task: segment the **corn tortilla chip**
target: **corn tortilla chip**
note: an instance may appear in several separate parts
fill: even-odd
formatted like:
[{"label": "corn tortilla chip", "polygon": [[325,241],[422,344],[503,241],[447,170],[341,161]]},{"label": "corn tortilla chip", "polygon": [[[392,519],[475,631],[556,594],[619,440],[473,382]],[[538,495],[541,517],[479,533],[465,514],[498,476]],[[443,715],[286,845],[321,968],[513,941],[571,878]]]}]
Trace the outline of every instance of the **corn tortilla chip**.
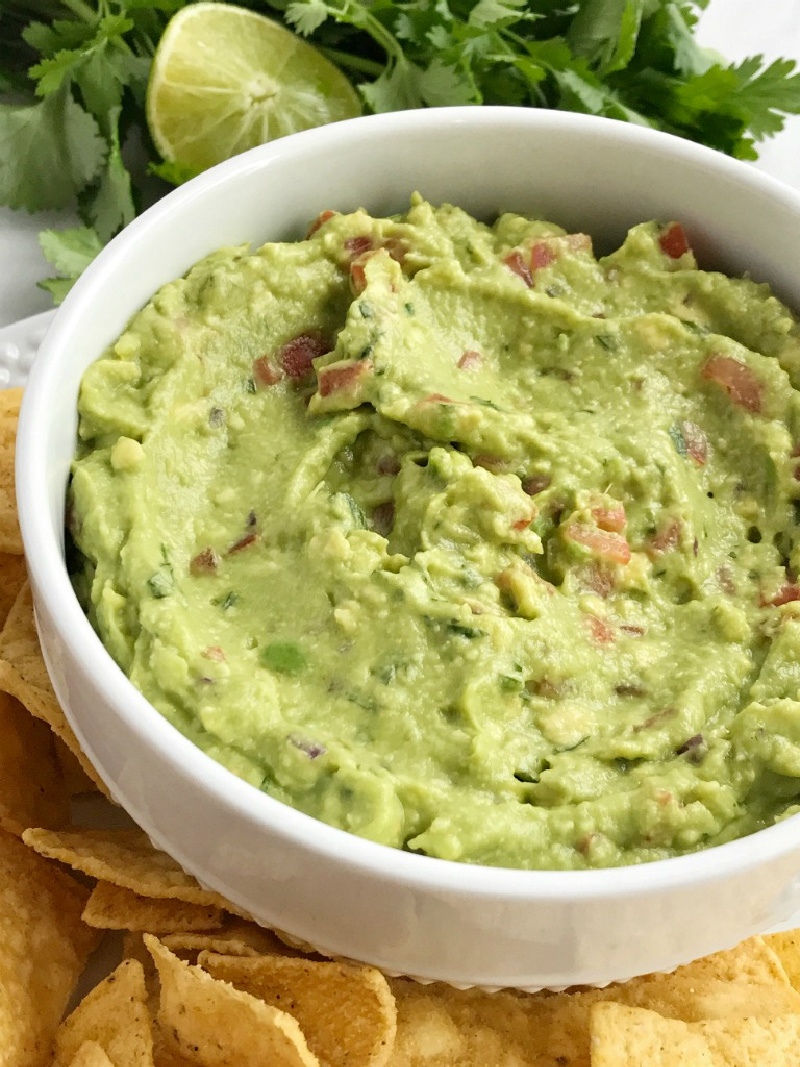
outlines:
[{"label": "corn tortilla chip", "polygon": [[27,571],[24,556],[0,551],[0,629],[4,626],[9,613],[23,586],[27,581]]},{"label": "corn tortilla chip", "polygon": [[137,930],[158,934],[196,930],[207,931],[223,926],[223,912],[217,907],[210,905],[198,905],[172,899],[157,899],[144,897],[128,889],[101,880],[95,886],[83,913],[83,921],[90,926],[100,929]]},{"label": "corn tortilla chip", "polygon": [[0,1063],[9,1067],[43,1067],[48,1062],[54,1034],[87,958],[99,940],[98,935],[81,922],[80,916],[89,893],[68,874],[26,848],[18,838],[0,830]]},{"label": "corn tortilla chip", "polygon": [[800,1060],[800,1015],[793,1014],[759,1017],[732,1018],[688,1024],[665,1018],[654,1012],[613,1003],[595,1004],[591,1013],[592,1067],[619,1067],[625,1063],[640,1064],[644,1067],[676,1067],[684,1064],[688,1067],[794,1067]]},{"label": "corn tortilla chip", "polygon": [[63,741],[74,755],[89,778],[109,797],[108,790],[82,751],[52,688],[42,654],[34,620],[31,590],[27,581],[22,587],[10,611],[0,634],[0,688],[18,699],[32,715],[46,722]]},{"label": "corn tortilla chip", "polygon": [[784,1014],[768,1017],[751,1017],[690,1024],[689,1029],[703,1036],[711,1052],[713,1062],[720,1067],[786,1067],[800,1063],[800,1014]]},{"label": "corn tortilla chip", "polygon": [[176,1039],[170,1033],[163,1030],[155,1021],[153,1027],[153,1043],[154,1067],[197,1067],[197,1061],[183,1056],[177,1047]]},{"label": "corn tortilla chip", "polygon": [[776,954],[790,982],[795,989],[800,990],[800,930],[791,930],[764,936],[764,941]]},{"label": "corn tortilla chip", "polygon": [[164,935],[161,940],[170,950],[183,957],[189,954],[196,954],[205,950],[224,955],[235,956],[251,956],[288,954],[289,950],[276,938],[272,932],[252,922],[236,919],[228,922],[220,929],[203,932],[177,932]]},{"label": "corn tortilla chip", "polygon": [[298,1021],[311,1050],[325,1067],[382,1067],[388,1060],[394,1045],[397,1022],[395,1002],[386,980],[380,972],[370,966],[276,956],[266,957],[235,957],[202,952],[199,959],[199,964],[215,978],[227,982],[274,1007],[288,1012]]},{"label": "corn tortilla chip", "polygon": [[26,710],[16,699],[0,691],[0,827],[19,836],[26,828],[38,826],[58,828],[68,824],[70,816],[70,800],[55,752],[54,735],[46,724],[30,716]]},{"label": "corn tortilla chip", "polygon": [[61,1025],[56,1033],[54,1067],[67,1067],[85,1042],[90,1041],[97,1042],[116,1067],[153,1067],[151,1022],[146,1003],[146,989],[142,965],[133,960],[124,960],[115,971],[96,986]]},{"label": "corn tortilla chip", "polygon": [[654,1012],[610,1002],[594,1005],[591,1014],[591,1067],[625,1067],[629,1064],[644,1067],[714,1067],[715,1062],[707,1042],[701,1034],[694,1033],[689,1025],[680,1021],[668,1019]]},{"label": "corn tortilla chip", "polygon": [[22,555],[23,548],[17,513],[14,476],[15,472],[15,447],[17,427],[22,394],[22,388],[0,390],[0,552]]},{"label": "corn tortilla chip", "polygon": [[56,753],[66,785],[68,793],[73,796],[89,793],[95,793],[99,791],[99,786],[88,775],[75,755],[58,735],[54,734]]},{"label": "corn tortilla chip", "polygon": [[138,829],[103,830],[91,829],[52,831],[37,828],[28,831],[22,836],[27,844],[43,856],[60,861],[90,876],[128,889],[144,897],[179,900],[203,906],[220,907],[232,912],[236,909],[218,893],[205,889],[173,859],[165,853],[154,848],[147,835]]},{"label": "corn tortilla chip", "polygon": [[593,1004],[612,1000],[633,1007],[649,1008],[668,1018],[684,1021],[800,1012],[800,996],[790,985],[777,957],[761,938],[752,938],[731,950],[715,954],[679,968],[670,975],[655,974],[599,989],[589,989],[570,994],[524,997],[508,993],[484,994],[474,990],[460,991],[438,984],[422,988],[404,978],[389,981],[398,1006],[398,1033],[392,1067],[440,1063],[429,1055],[433,1032],[448,1050],[441,1062],[453,1065],[483,1061],[537,1067],[590,1067],[590,1012]]},{"label": "corn tortilla chip", "polygon": [[94,1041],[87,1041],[82,1044],[73,1058],[68,1067],[117,1067],[112,1062],[102,1047]]},{"label": "corn tortilla chip", "polygon": [[151,935],[145,935],[145,942],[155,961],[159,972],[161,987],[158,1023],[174,1042],[174,1049],[204,1067],[315,1067],[319,1062],[309,1050],[299,1024],[287,1013],[274,1008],[226,983],[214,979],[201,968],[182,961]]}]

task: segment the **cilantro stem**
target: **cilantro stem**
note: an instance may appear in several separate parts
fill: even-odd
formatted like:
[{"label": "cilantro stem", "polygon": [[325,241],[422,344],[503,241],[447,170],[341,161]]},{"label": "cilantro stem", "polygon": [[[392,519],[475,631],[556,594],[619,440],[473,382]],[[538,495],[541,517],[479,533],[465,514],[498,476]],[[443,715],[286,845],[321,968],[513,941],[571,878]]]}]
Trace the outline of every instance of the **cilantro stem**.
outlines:
[{"label": "cilantro stem", "polygon": [[384,71],[384,65],[379,62],[340,51],[329,47],[317,46],[322,53],[332,62],[339,65],[377,78]]},{"label": "cilantro stem", "polygon": [[61,3],[80,19],[89,22],[93,22],[97,20],[98,16],[97,12],[81,0],[61,0]]}]

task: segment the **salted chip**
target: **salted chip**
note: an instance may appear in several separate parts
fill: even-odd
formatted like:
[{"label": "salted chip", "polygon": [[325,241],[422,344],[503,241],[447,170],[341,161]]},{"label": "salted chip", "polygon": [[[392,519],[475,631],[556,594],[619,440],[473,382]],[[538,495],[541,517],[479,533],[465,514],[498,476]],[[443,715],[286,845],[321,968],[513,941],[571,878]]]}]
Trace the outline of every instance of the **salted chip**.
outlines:
[{"label": "salted chip", "polygon": [[116,1067],[153,1067],[153,1048],[150,1017],[146,1002],[147,996],[143,967],[135,960],[124,960],[115,971],[96,986],[80,1003],[57,1030],[54,1044],[55,1052],[53,1067],[68,1067],[86,1041],[97,1043]]},{"label": "salted chip", "polygon": [[70,1063],[68,1067],[117,1067],[112,1062],[102,1047],[97,1043],[93,1041],[87,1041],[82,1044]]},{"label": "salted chip", "polygon": [[393,1049],[397,1025],[397,1013],[394,999],[384,976],[371,966],[276,956],[240,957],[203,952],[199,958],[199,964],[215,978],[227,982],[274,1007],[286,1010],[298,1021],[312,1052],[328,1067],[384,1067]]},{"label": "salted chip", "polygon": [[145,942],[156,963],[161,984],[160,1003],[157,1019],[163,1034],[170,1035],[174,1042],[173,1051],[187,1056],[203,1067],[308,1067],[319,1067],[319,1061],[310,1051],[299,1025],[291,1015],[212,977],[201,968],[182,961],[151,935],[145,935]]},{"label": "salted chip", "polygon": [[591,1012],[591,1067],[619,1067],[627,1063],[653,1067],[754,1067],[786,1067],[800,1062],[800,1015],[793,1014],[759,1017],[732,1018],[688,1024],[665,1018],[652,1011],[613,1003],[595,1004]]},{"label": "salted chip", "polygon": [[26,843],[42,855],[65,863],[87,875],[128,889],[144,897],[179,900],[203,906],[219,907],[232,912],[236,909],[218,893],[205,889],[173,859],[168,854],[154,848],[144,831],[137,829],[103,830],[91,829],[76,829],[56,832],[37,828],[28,831],[22,836]]},{"label": "salted chip", "polygon": [[17,700],[6,693],[0,692],[0,827],[19,836],[28,827],[39,826],[57,828],[67,825],[70,818],[70,800],[55,750],[55,737],[47,725],[31,716]]},{"label": "salted chip", "polygon": [[15,448],[18,420],[22,395],[22,388],[0,390],[0,552],[22,555],[23,545],[18,521],[15,490]]},{"label": "salted chip", "polygon": [[285,954],[290,952],[272,932],[253,923],[242,920],[227,921],[221,929],[204,932],[177,932],[164,935],[161,939],[162,943],[172,951],[181,956],[208,951],[219,954],[233,956],[255,956],[273,954]]},{"label": "salted chip", "polygon": [[625,1067],[630,1064],[645,1067],[716,1067],[717,1062],[713,1057],[707,1042],[701,1034],[693,1032],[690,1026],[683,1022],[665,1018],[651,1011],[610,1002],[593,1005],[591,1013],[591,1067]]},{"label": "salted chip", "polygon": [[555,1062],[567,1067],[590,1067],[590,1014],[593,1004],[611,1001],[657,1011],[660,1015],[685,1022],[800,1012],[800,1001],[774,953],[759,937],[749,939],[734,949],[697,960],[669,974],[653,974],[603,988],[562,995],[537,995],[525,998],[506,993],[486,994],[473,990],[461,991],[439,984],[423,987],[404,979],[389,980],[398,1006],[398,1031],[393,1066],[426,1064],[432,1042],[439,1042],[450,1062],[515,1062],[514,1058],[531,1067],[552,1067]]},{"label": "salted chip", "polygon": [[100,790],[110,797],[106,787],[83,752],[53,691],[44,661],[34,620],[31,590],[27,581],[20,590],[10,611],[0,634],[0,688],[18,699],[32,715],[45,721],[76,757],[84,771]]},{"label": "salted chip", "polygon": [[773,950],[779,959],[790,982],[796,990],[800,990],[800,930],[791,930],[764,936],[764,940],[769,948]]},{"label": "salted chip", "polygon": [[158,934],[170,933],[178,931],[209,931],[222,927],[224,916],[220,908],[210,905],[193,904],[171,899],[157,899],[144,897],[130,890],[101,880],[95,886],[83,913],[83,921],[94,928],[134,931],[138,930]]},{"label": "salted chip", "polygon": [[26,848],[17,837],[0,830],[0,1063],[9,1067],[42,1067],[49,1062],[53,1037],[88,956],[99,940],[98,935],[81,922],[80,916],[89,893],[67,873]]},{"label": "salted chip", "polygon": [[68,792],[72,796],[90,793],[96,793],[100,791],[96,782],[90,778],[75,755],[58,735],[54,734],[56,753]]},{"label": "salted chip", "polygon": [[27,581],[27,570],[24,556],[0,551],[0,629],[4,626],[9,613],[23,586]]}]

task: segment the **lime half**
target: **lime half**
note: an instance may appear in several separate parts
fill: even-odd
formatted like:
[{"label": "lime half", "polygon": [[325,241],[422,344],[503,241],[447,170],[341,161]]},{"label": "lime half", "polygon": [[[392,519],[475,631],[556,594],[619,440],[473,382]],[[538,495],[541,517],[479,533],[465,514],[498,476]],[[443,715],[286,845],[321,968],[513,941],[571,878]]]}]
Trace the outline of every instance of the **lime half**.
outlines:
[{"label": "lime half", "polygon": [[241,8],[219,3],[195,3],[180,10],[169,22],[154,56],[147,92],[147,120],[154,144],[165,160],[198,172],[250,148],[288,134],[361,114],[357,93],[342,73],[313,47],[263,15]]}]

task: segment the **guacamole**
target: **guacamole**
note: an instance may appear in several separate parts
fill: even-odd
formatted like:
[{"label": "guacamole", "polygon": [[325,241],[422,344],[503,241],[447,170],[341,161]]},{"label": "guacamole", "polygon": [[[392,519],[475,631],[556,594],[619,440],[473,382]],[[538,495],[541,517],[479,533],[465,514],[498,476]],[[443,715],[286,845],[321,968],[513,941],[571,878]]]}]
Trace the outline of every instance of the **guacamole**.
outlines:
[{"label": "guacamole", "polygon": [[108,651],[152,704],[200,748],[257,789],[334,826],[388,845],[451,860],[522,868],[577,869],[637,863],[694,851],[750,833],[794,812],[800,796],[800,443],[800,332],[794,316],[761,284],[699,269],[679,223],[635,225],[618,251],[597,259],[590,237],[509,213],[487,226],[452,206],[432,206],[416,196],[407,214],[391,219],[324,211],[304,241],[220,249],[158,292],[82,380],[79,437],[67,510],[75,587]]}]

